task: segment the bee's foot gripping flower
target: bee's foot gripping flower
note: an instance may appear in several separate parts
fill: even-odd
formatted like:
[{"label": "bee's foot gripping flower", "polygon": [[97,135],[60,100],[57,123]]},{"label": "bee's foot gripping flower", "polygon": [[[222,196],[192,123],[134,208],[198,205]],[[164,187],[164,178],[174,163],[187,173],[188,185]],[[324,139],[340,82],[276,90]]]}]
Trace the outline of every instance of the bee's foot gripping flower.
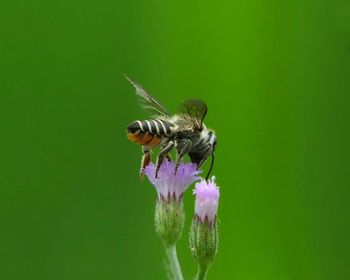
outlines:
[{"label": "bee's foot gripping flower", "polygon": [[197,279],[204,279],[210,266],[213,261],[217,251],[217,245],[218,241],[217,232],[217,223],[216,219],[219,197],[219,189],[215,182],[215,177],[212,177],[212,179],[207,181],[203,180],[197,183],[194,192],[196,196],[195,211],[195,216],[193,220],[190,232],[190,244],[191,250],[198,267],[198,272]]}]

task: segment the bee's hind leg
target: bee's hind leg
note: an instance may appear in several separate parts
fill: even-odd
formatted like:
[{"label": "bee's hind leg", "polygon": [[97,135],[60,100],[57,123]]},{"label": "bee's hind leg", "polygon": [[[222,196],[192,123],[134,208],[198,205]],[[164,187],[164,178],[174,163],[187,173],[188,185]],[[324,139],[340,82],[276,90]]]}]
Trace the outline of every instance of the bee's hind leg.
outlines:
[{"label": "bee's hind leg", "polygon": [[158,178],[158,172],[163,161],[167,154],[174,148],[175,144],[173,141],[170,141],[159,153],[157,157],[156,166],[155,178]]},{"label": "bee's hind leg", "polygon": [[142,156],[140,172],[140,179],[143,180],[144,172],[144,168],[150,163],[151,159],[151,157],[150,148],[146,146],[142,146],[143,156]]},{"label": "bee's hind leg", "polygon": [[176,146],[177,146],[178,155],[175,168],[175,176],[176,174],[179,166],[181,162],[183,157],[191,150],[192,145],[192,141],[188,139],[183,139],[185,140],[178,141]]}]

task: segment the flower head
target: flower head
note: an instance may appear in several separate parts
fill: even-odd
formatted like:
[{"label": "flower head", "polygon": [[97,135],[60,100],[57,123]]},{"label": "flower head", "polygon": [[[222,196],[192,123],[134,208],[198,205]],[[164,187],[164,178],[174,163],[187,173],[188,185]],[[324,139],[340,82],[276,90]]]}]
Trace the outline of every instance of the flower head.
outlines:
[{"label": "flower head", "polygon": [[168,199],[174,196],[178,201],[182,195],[191,184],[199,179],[198,174],[201,172],[197,170],[197,166],[193,163],[181,163],[178,168],[178,169],[175,175],[175,164],[173,161],[165,160],[161,166],[158,173],[158,178],[155,178],[156,166],[152,163],[145,167],[144,172],[147,176],[150,181],[155,187],[157,191],[159,199]]},{"label": "flower head", "polygon": [[216,215],[218,206],[219,194],[219,189],[215,182],[215,177],[213,176],[210,180],[206,181],[203,179],[197,183],[194,192],[196,196],[195,209],[195,216],[192,222],[190,233],[190,247],[193,255],[198,267],[198,272],[197,279],[205,279],[205,276],[216,255],[218,246],[218,236]]},{"label": "flower head", "polygon": [[203,223],[207,218],[210,224],[215,220],[216,215],[218,206],[219,194],[219,189],[215,182],[215,177],[213,176],[208,182],[203,179],[197,183],[193,192],[196,195],[195,210],[196,215]]}]

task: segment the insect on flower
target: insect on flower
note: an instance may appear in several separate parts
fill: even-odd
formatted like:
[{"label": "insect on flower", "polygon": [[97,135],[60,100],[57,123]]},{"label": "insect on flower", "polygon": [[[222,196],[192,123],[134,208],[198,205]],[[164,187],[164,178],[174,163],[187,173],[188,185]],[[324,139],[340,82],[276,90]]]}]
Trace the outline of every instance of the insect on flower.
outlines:
[{"label": "insect on flower", "polygon": [[197,169],[201,167],[208,157],[212,158],[210,167],[206,178],[208,178],[212,169],[214,162],[214,153],[217,141],[214,131],[206,127],[203,121],[207,113],[207,106],[202,100],[188,100],[182,103],[178,113],[174,115],[170,115],[166,109],[153,97],[149,94],[137,83],[126,77],[135,88],[142,107],[153,113],[152,119],[146,120],[136,120],[127,126],[127,133],[128,139],[142,146],[143,155],[141,165],[141,179],[143,175],[144,169],[151,161],[151,148],[160,147],[160,151],[157,156],[155,174],[155,178],[158,178],[158,174],[161,164],[174,148],[177,152],[177,157],[175,169],[176,174],[180,163],[185,155],[188,154],[192,163],[197,164]]}]

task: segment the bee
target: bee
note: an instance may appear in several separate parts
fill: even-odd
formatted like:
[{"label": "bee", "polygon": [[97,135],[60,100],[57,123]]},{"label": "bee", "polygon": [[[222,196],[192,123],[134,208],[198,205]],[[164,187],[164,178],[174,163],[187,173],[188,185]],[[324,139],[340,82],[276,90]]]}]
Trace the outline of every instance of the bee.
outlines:
[{"label": "bee", "polygon": [[147,120],[136,120],[127,126],[127,136],[129,140],[138,144],[142,145],[143,156],[142,157],[140,173],[141,179],[143,178],[143,170],[151,162],[151,150],[156,147],[160,147],[160,151],[157,155],[155,177],[158,178],[158,171],[165,158],[170,158],[169,153],[176,148],[177,156],[175,167],[175,175],[185,155],[188,154],[192,163],[196,164],[198,170],[211,155],[211,163],[206,179],[208,179],[214,163],[214,154],[217,142],[217,137],[213,130],[207,128],[203,122],[208,110],[206,104],[202,101],[193,99],[184,101],[180,106],[179,112],[174,115],[170,115],[163,105],[157,100],[145,91],[143,87],[126,76],[127,80],[133,85],[136,90],[136,94],[143,108],[149,111],[153,114],[151,119]]}]

